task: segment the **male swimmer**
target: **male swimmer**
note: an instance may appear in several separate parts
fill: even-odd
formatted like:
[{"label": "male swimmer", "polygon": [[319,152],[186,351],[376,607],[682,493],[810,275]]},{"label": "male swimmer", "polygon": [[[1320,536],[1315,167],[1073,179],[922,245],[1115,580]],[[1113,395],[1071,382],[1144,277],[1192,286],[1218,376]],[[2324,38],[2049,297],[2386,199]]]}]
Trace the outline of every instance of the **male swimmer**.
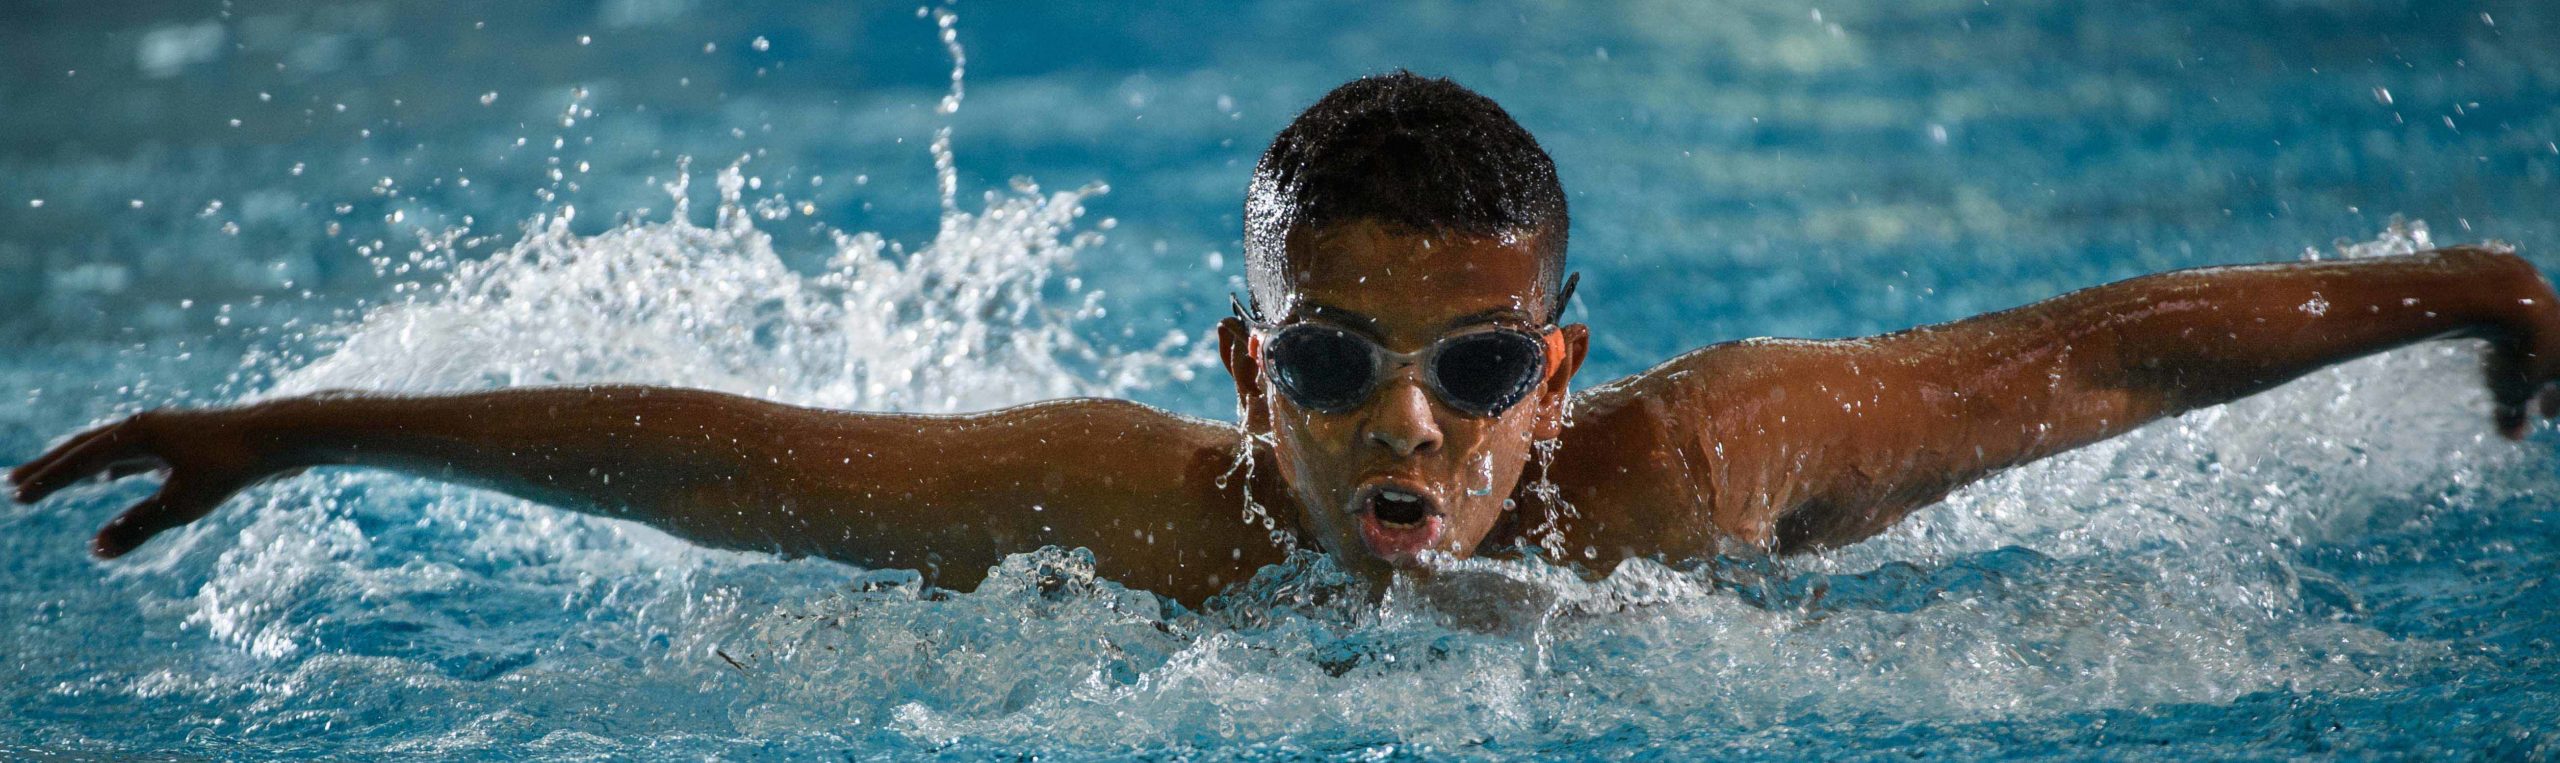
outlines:
[{"label": "male swimmer", "polygon": [[[654,526],[704,545],[822,556],[865,567],[919,567],[939,586],[970,587],[1004,555],[1051,546],[1090,548],[1103,575],[1192,605],[1283,557],[1281,542],[1308,544],[1374,581],[1403,570],[1426,575],[1434,559],[1523,552],[1561,536],[1562,560],[1603,573],[1628,557],[1689,558],[1753,549],[1782,555],[1858,542],[1970,481],[2180,413],[2262,391],[2317,368],[2417,341],[2455,336],[2486,340],[2495,426],[2520,438],[2538,396],[2543,417],[2560,407],[2560,301],[2533,266],[2504,251],[2461,247],[2400,257],[2175,271],[2097,287],[2019,308],[1860,340],[1750,340],[1706,347],[1586,392],[1570,389],[1590,332],[1561,321],[1575,282],[1566,269],[1567,204],[1549,156],[1493,101],[1452,83],[1399,72],[1346,83],[1306,110],[1275,138],[1255,168],[1243,216],[1250,296],[1217,330],[1246,431],[1118,400],[1068,399],[968,415],[897,415],[818,410],[696,390],[626,386],[521,389],[427,397],[326,394],[219,409],[149,411],[75,436],[9,474],[19,502],[34,502],[95,474],[165,473],[162,487],[103,526],[92,548],[109,559],[208,513],[241,488],[314,466],[370,466],[460,482]],[[1248,502],[1265,507],[1279,533],[1249,519]],[[1527,469],[1544,449],[1553,456],[1543,478]],[[1259,468],[1236,470],[1242,448]]]}]

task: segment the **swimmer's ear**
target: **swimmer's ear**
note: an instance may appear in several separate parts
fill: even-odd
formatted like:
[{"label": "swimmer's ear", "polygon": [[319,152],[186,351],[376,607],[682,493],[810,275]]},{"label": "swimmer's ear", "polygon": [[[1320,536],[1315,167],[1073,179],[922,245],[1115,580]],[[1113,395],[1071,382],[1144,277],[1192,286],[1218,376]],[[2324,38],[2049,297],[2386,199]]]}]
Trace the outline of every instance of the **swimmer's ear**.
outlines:
[{"label": "swimmer's ear", "polygon": [[1254,344],[1257,340],[1249,326],[1241,318],[1232,317],[1220,320],[1218,331],[1221,358],[1234,383],[1239,406],[1239,415],[1243,417],[1245,426],[1253,432],[1270,432],[1269,410],[1263,386],[1259,383],[1260,372]]},{"label": "swimmer's ear", "polygon": [[1578,371],[1587,356],[1589,334],[1587,324],[1572,324],[1559,327],[1555,336],[1563,347],[1561,358],[1541,384],[1537,393],[1539,410],[1536,435],[1537,439],[1552,439],[1560,436],[1567,422],[1566,405],[1571,395],[1570,380]]}]

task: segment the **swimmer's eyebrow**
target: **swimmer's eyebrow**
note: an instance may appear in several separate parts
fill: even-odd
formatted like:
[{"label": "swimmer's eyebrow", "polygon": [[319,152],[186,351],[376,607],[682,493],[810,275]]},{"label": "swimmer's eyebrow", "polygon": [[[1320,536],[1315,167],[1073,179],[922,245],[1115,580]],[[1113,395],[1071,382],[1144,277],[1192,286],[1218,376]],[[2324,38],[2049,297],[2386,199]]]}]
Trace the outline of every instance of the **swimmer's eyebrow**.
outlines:
[{"label": "swimmer's eyebrow", "polygon": [[1300,301],[1290,320],[1319,319],[1327,323],[1354,330],[1375,338],[1379,337],[1378,322],[1375,318],[1356,311],[1313,302]]},{"label": "swimmer's eyebrow", "polygon": [[[1377,319],[1356,311],[1313,302],[1301,302],[1296,311],[1296,319],[1316,319],[1377,338],[1383,337]],[[1510,307],[1501,307],[1479,311],[1450,320],[1443,325],[1444,330],[1482,324],[1511,322],[1524,323],[1537,323],[1526,311]]]},{"label": "swimmer's eyebrow", "polygon": [[1485,310],[1459,317],[1447,323],[1445,327],[1452,328],[1489,323],[1515,322],[1531,324],[1538,323],[1526,311],[1515,308],[1505,307]]}]

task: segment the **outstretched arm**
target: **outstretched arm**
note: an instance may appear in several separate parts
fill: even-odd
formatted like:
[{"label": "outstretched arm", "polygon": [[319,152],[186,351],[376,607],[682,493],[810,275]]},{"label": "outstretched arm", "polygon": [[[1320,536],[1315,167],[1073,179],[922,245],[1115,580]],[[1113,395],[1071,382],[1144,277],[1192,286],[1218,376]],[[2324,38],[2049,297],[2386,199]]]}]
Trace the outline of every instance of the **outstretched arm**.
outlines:
[{"label": "outstretched arm", "polygon": [[1274,555],[1258,529],[1248,530],[1226,509],[1242,502],[1217,484],[1239,441],[1228,430],[1119,400],[1068,400],[962,416],[858,414],[805,408],[710,392],[648,387],[531,388],[434,398],[325,394],[225,409],[152,411],[84,433],[11,472],[18,500],[31,503],[93,474],[165,469],[163,489],[110,521],[92,544],[99,556],[121,556],[160,532],[202,518],[237,490],[284,472],[315,466],[370,466],[481,486],[569,508],[640,521],[708,546],[824,556],[860,565],[921,568],[939,584],[969,586],[1003,555],[1051,544],[1092,548],[1105,575],[1193,602]]},{"label": "outstretched arm", "polygon": [[[2560,376],[2560,302],[2532,265],[2506,252],[2457,247],[2402,257],[2200,269],[2167,273],[2096,287],[2024,307],[1868,339],[1827,342],[1760,341],[1709,348],[1674,363],[1696,373],[1688,410],[1700,412],[1702,434],[1726,446],[1713,491],[1718,523],[1768,547],[1790,551],[1842,545],[1868,537],[1959,486],[1995,472],[2122,433],[2155,419],[2257,393],[2325,366],[2430,338],[2476,338],[2491,344],[2486,380],[2496,404],[2493,423],[2506,437],[2522,437],[2533,399]],[[2545,396],[2544,416],[2560,399]]]}]

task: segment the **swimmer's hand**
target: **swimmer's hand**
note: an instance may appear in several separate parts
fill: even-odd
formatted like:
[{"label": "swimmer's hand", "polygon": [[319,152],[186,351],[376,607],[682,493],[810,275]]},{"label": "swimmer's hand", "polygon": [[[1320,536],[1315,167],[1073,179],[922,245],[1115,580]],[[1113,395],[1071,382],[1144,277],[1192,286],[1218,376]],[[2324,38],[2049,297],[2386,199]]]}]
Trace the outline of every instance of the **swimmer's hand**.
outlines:
[{"label": "swimmer's hand", "polygon": [[2494,424],[2507,439],[2521,440],[2527,432],[2532,413],[2548,419],[2560,415],[2560,297],[2534,267],[2512,254],[2465,248],[2439,252],[2459,265],[2488,271],[2491,283],[2482,295],[2500,315],[2469,333],[2490,342],[2485,378],[2495,403]]},{"label": "swimmer's hand", "polygon": [[[2485,381],[2493,403],[2492,424],[2504,438],[2522,440],[2535,413],[2546,419],[2560,413],[2560,296],[2531,263],[2503,248],[2457,246],[2404,256],[2195,270],[2154,277],[2178,286],[2142,296],[2153,301],[2193,300],[2209,318],[2168,322],[2149,331],[2119,332],[2145,367],[2118,372],[2127,385],[2156,394],[2171,413],[2222,403],[2272,387],[2322,367],[2420,341],[2436,339],[2485,340]],[[2154,309],[2168,313],[2181,308],[2163,303]]]},{"label": "swimmer's hand", "polygon": [[103,559],[124,555],[159,533],[201,519],[235,492],[283,472],[254,433],[252,409],[183,410],[148,411],[79,434],[9,473],[17,502],[32,503],[83,480],[100,476],[110,480],[150,471],[164,476],[160,491],[126,509],[102,528],[91,542],[92,552]]}]

